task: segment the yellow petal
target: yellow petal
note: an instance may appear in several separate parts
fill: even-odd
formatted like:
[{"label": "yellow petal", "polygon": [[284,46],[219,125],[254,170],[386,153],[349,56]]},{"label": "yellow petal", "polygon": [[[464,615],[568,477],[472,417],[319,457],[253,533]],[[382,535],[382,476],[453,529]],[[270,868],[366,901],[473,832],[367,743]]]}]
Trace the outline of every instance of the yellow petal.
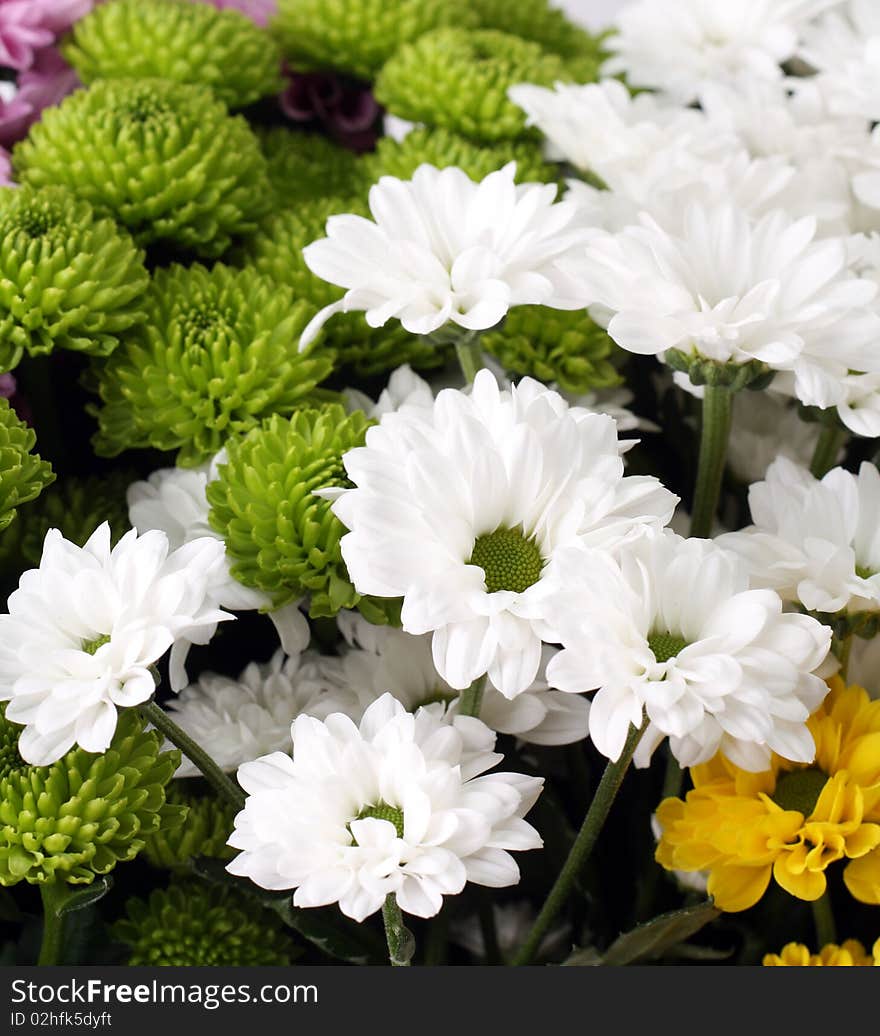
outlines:
[{"label": "yellow petal", "polygon": [[735,912],[747,909],[759,901],[768,887],[771,874],[771,866],[747,867],[725,864],[712,868],[707,885],[708,894],[713,897],[715,906],[724,911]]}]

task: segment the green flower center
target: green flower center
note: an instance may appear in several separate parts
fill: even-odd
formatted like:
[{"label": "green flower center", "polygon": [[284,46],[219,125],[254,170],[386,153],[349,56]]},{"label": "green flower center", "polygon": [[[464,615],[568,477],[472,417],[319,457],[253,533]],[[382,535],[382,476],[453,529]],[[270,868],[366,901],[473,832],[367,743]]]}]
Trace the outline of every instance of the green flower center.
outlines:
[{"label": "green flower center", "polygon": [[783,773],[777,781],[775,790],[772,796],[773,801],[785,810],[791,810],[799,812],[806,818],[812,814],[819,798],[828,780],[827,775],[814,767]]},{"label": "green flower center", "polygon": [[56,207],[43,202],[38,204],[28,204],[15,211],[10,212],[7,217],[3,220],[4,230],[17,230],[32,238],[44,237],[51,231],[65,225],[64,215]]},{"label": "green flower center", "polygon": [[876,571],[868,567],[856,564],[856,575],[863,579],[869,579],[876,575]]},{"label": "green flower center", "polygon": [[675,657],[688,646],[688,642],[683,638],[667,632],[651,633],[648,638],[648,644],[658,663],[664,663]]},{"label": "green flower center", "polygon": [[143,90],[132,93],[119,104],[117,109],[127,121],[135,123],[146,123],[157,120],[170,111],[169,107],[157,94],[150,90]]},{"label": "green flower center", "polygon": [[[388,821],[394,825],[398,837],[402,839],[404,831],[404,816],[402,810],[380,801],[374,805],[364,807],[357,816],[357,820],[372,818]],[[352,841],[357,844],[356,839]]]},{"label": "green flower center", "polygon": [[482,568],[485,575],[486,589],[488,593],[504,590],[520,593],[539,581],[543,565],[543,559],[534,540],[523,535],[522,531],[502,527],[489,534],[477,538],[468,563]]},{"label": "green flower center", "polygon": [[111,636],[106,634],[89,641],[85,641],[82,643],[81,650],[90,655],[93,655],[105,644],[111,641]]}]

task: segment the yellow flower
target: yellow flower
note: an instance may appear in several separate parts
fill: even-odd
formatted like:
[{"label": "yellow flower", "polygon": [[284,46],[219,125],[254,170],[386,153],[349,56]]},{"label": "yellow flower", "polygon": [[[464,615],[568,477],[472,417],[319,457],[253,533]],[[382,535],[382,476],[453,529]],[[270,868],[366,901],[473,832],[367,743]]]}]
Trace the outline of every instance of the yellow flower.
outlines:
[{"label": "yellow flower", "polygon": [[774,755],[770,770],[756,774],[739,769],[720,755],[690,771],[694,787],[683,801],[674,797],[663,801],[656,814],[663,832],[656,853],[656,860],[669,870],[708,871],[708,892],[722,911],[743,911],[758,902],[772,878],[790,894],[804,900],[818,900],[826,890],[826,867],[842,859],[850,860],[843,876],[851,893],[863,902],[880,903],[880,744],[880,701],[871,701],[863,688],[845,685],[836,677],[824,702],[808,721],[818,749],[812,765],[795,764]]},{"label": "yellow flower", "polygon": [[825,945],[818,954],[811,954],[806,946],[793,942],[786,945],[779,954],[766,954],[762,962],[764,966],[880,966],[880,939],[874,946],[873,956],[869,955],[858,940],[848,940],[839,946],[833,943]]}]

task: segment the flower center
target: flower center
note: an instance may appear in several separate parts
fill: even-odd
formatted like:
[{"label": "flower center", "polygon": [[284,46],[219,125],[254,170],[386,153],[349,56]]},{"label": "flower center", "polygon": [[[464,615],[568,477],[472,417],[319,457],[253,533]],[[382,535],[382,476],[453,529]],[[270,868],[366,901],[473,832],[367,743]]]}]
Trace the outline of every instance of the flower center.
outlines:
[{"label": "flower center", "polygon": [[501,527],[490,534],[477,537],[469,563],[482,568],[485,575],[486,589],[488,593],[505,590],[521,593],[539,580],[543,566],[543,559],[534,540],[523,535],[521,531]]},{"label": "flower center", "polygon": [[822,791],[827,783],[828,778],[826,774],[814,767],[784,773],[779,778],[772,798],[774,802],[784,809],[800,812],[806,819],[812,814]]},{"label": "flower center", "polygon": [[[355,819],[359,820],[370,818],[374,818],[387,821],[393,824],[399,838],[403,838],[404,828],[404,816],[402,811],[381,801],[377,804],[364,807]],[[354,844],[357,844],[356,839],[353,838]]]},{"label": "flower center", "polygon": [[111,640],[111,636],[106,634],[89,641],[83,641],[81,648],[81,650],[90,655],[94,655],[98,650],[98,649]]},{"label": "flower center", "polygon": [[667,632],[651,633],[648,638],[648,644],[658,663],[664,663],[675,657],[688,646],[688,642],[683,638]]},{"label": "flower center", "polygon": [[878,573],[874,570],[868,567],[857,564],[855,570],[857,576],[863,579],[869,579]]}]

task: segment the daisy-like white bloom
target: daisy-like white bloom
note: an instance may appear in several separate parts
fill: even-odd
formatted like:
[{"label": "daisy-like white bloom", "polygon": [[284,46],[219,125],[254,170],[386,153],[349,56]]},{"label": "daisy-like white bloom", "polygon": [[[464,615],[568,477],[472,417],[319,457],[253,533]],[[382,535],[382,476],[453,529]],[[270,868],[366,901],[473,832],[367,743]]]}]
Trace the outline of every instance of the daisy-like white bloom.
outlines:
[{"label": "daisy-like white bloom", "polygon": [[819,424],[805,421],[800,417],[794,402],[772,391],[738,393],[734,399],[731,431],[727,457],[728,466],[737,479],[748,485],[764,478],[769,467],[781,455],[801,465],[809,465],[821,430]]},{"label": "daisy-like white bloom", "polygon": [[862,463],[857,475],[836,467],[818,481],[807,469],[780,457],[769,469],[765,480],[750,486],[749,501],[753,525],[721,538],[721,544],[737,553],[749,568],[753,585],[773,588],[786,600],[799,602],[805,609],[824,613],[874,611],[880,609],[880,473],[872,463]]},{"label": "daisy-like white bloom", "polygon": [[542,639],[553,642],[553,614],[542,606],[545,565],[563,545],[582,543],[612,550],[650,527],[662,527],[671,516],[677,498],[652,477],[625,476],[616,426],[611,418],[569,406],[560,395],[528,377],[512,388],[501,390],[492,374],[485,370],[478,373],[470,394],[449,388],[439,393],[432,407],[412,407],[386,415],[367,432],[366,445],[345,454],[344,465],[354,488],[342,491],[332,508],[349,531],[340,544],[352,582],[360,593],[403,598],[402,625],[409,634],[433,633],[433,659],[439,675],[453,688],[464,689],[484,673],[506,698],[514,698],[534,684],[541,661]]},{"label": "daisy-like white bloom", "polygon": [[[339,697],[330,693],[317,662],[317,657],[310,654],[287,657],[279,649],[268,663],[250,663],[236,679],[211,672],[204,673],[166,705],[176,724],[208,751],[214,760],[224,771],[234,771],[242,764],[274,751],[286,750],[289,746],[291,723],[301,714],[322,718],[339,709]],[[199,776],[201,772],[184,756],[176,774],[180,777]]]},{"label": "daisy-like white bloom", "polygon": [[433,406],[434,394],[430,385],[412,370],[408,364],[404,364],[394,370],[390,376],[387,384],[376,401],[359,389],[349,388],[345,390],[347,405],[351,410],[363,410],[369,417],[378,419],[386,413],[398,410],[405,406]]},{"label": "daisy-like white bloom", "polygon": [[759,361],[775,371],[792,371],[792,390],[803,403],[827,408],[845,397],[840,381],[852,370],[871,373],[880,369],[876,343],[880,335],[880,316],[872,309],[878,285],[849,273],[846,244],[839,240],[815,241],[816,221],[809,217],[794,221],[778,209],[755,221],[731,205],[693,205],[686,210],[683,235],[672,235],[645,214],[640,225],[597,237],[579,255],[565,264],[575,283],[580,284],[584,300],[612,313],[607,331],[621,347],[635,353],[662,355],[674,348],[690,356],[720,363]]},{"label": "daisy-like white bloom", "polygon": [[672,5],[664,0],[638,0],[622,9],[615,22],[618,31],[607,38],[604,46],[613,53],[603,66],[604,75],[625,74],[630,85],[659,89],[685,104],[694,101],[704,85],[717,81],[736,83],[782,77],[781,65],[796,54],[803,24],[840,0],[709,0],[677,0]]},{"label": "daisy-like white bloom", "polygon": [[828,98],[831,110],[838,114],[859,116],[871,122],[880,121],[880,6],[873,0],[847,0],[806,28],[799,55],[818,71],[817,82]]},{"label": "daisy-like white bloom", "polygon": [[[135,482],[128,488],[127,495],[130,522],[140,533],[157,529],[166,535],[173,549],[203,537],[214,538],[223,548],[223,562],[216,570],[210,592],[220,608],[238,611],[271,608],[269,595],[242,585],[232,576],[222,539],[213,529],[208,522],[209,508],[206,493],[208,483],[217,477],[217,465],[225,461],[222,450],[210,464],[190,469],[176,467],[160,469],[152,473],[147,480]],[[276,628],[283,648],[289,655],[295,655],[307,646],[310,634],[307,621],[299,609],[298,601],[268,613]],[[179,641],[172,654],[170,676],[172,689],[178,691],[186,685],[185,659],[188,646],[186,641]]]},{"label": "daisy-like white bloom", "polygon": [[498,324],[512,306],[537,304],[566,309],[579,308],[578,301],[563,294],[555,260],[588,238],[590,229],[576,223],[577,208],[570,203],[555,201],[556,186],[544,184],[514,184],[515,162],[476,183],[457,167],[420,166],[408,182],[386,176],[371,188],[369,198],[372,220],[349,214],[331,216],[326,225],[327,237],[304,248],[303,256],[310,269],[320,278],[347,289],[342,299],[320,311],[303,333],[299,347],[306,348],[333,313],[362,310],[370,327],[380,327],[395,318],[411,333],[431,334],[450,322],[470,331],[484,330]]},{"label": "daisy-like white bloom", "polygon": [[218,609],[208,591],[222,560],[223,546],[213,539],[199,538],[172,552],[167,538],[162,532],[128,533],[111,549],[110,525],[103,523],[82,548],[64,539],[56,528],[47,533],[39,568],[26,571],[8,601],[8,614],[0,615],[0,700],[7,701],[6,719],[25,726],[18,745],[23,760],[41,766],[57,761],[76,744],[93,753],[107,749],[117,725],[117,709],[147,702],[156,688],[150,669],[178,639],[201,641],[201,632],[234,617]]},{"label": "daisy-like white bloom", "polygon": [[[367,708],[384,693],[389,692],[411,712],[423,706],[435,707],[453,723],[459,693],[438,675],[433,662],[430,635],[415,636],[393,628],[372,626],[356,613],[340,613],[338,623],[349,646],[339,658],[320,660],[336,668],[337,707],[358,722]],[[585,698],[550,690],[544,676],[546,665],[556,651],[545,646],[538,677],[528,689],[511,701],[489,684],[485,687],[480,714],[480,719],[497,732],[516,736],[525,742],[544,745],[570,744],[587,737],[589,704]]]},{"label": "daisy-like white bloom", "polygon": [[537,831],[523,819],[540,792],[543,780],[512,773],[485,773],[503,758],[493,751],[495,734],[478,719],[458,716],[452,727],[426,709],[412,715],[388,693],[371,705],[358,726],[344,714],[333,714],[324,721],[301,715],[292,726],[293,757],[278,752],[240,766],[237,778],[247,794],[246,806],[237,816],[229,844],[242,851],[226,868],[268,889],[295,889],[293,903],[302,908],[338,903],[342,912],[360,922],[378,910],[392,893],[403,912],[431,918],[442,908],[443,896],[461,893],[467,881],[496,888],[517,884],[520,871],[509,851],[539,848],[542,843]]},{"label": "daisy-like white bloom", "polygon": [[707,761],[719,750],[743,769],[758,771],[767,767],[772,751],[792,761],[812,762],[815,747],[805,721],[827,693],[827,685],[814,672],[827,657],[831,631],[809,616],[783,613],[781,599],[774,591],[749,589],[749,572],[737,557],[708,540],[686,539],[667,532],[644,537],[621,552],[619,564],[599,552],[566,550],[553,562],[566,572],[549,599],[560,618],[563,651],[549,663],[547,677],[552,687],[578,692],[598,687],[590,711],[590,735],[599,750],[612,760],[620,757],[630,725],[641,727],[645,716],[650,723],[637,749],[636,764],[645,765],[664,736],[682,767]]}]

